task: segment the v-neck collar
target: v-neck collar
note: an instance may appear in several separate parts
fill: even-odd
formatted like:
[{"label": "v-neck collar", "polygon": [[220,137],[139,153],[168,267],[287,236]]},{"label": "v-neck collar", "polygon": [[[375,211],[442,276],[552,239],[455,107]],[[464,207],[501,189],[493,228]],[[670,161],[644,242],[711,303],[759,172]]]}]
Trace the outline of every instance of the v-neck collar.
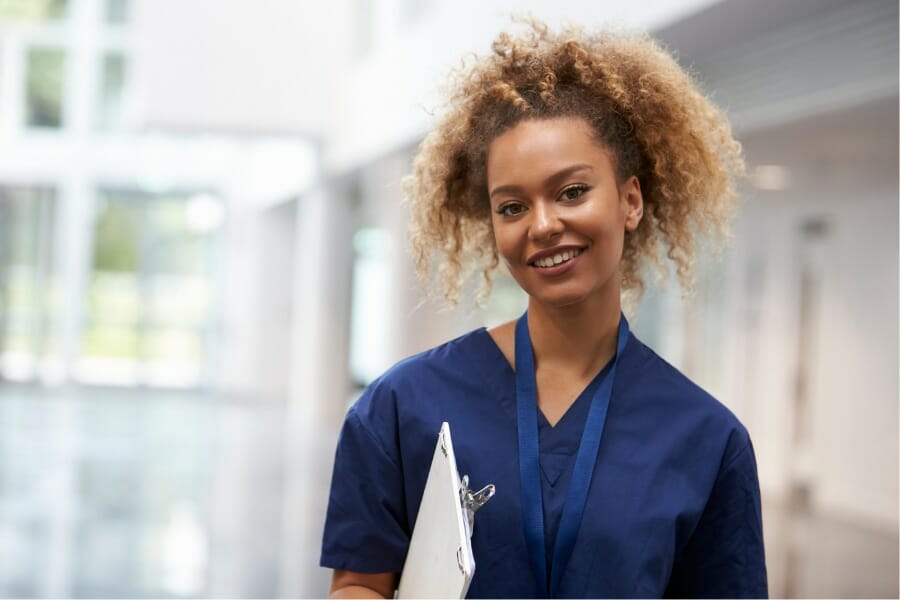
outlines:
[{"label": "v-neck collar", "polygon": [[539,430],[547,429],[552,430],[556,430],[561,426],[565,429],[571,429],[570,421],[583,424],[590,404],[590,398],[593,392],[605,376],[612,364],[611,359],[586,386],[575,399],[555,425],[551,425],[542,410],[538,409],[538,420]]},{"label": "v-neck collar", "polygon": [[538,429],[541,452],[558,453],[573,455],[577,451],[582,435],[593,395],[602,381],[609,372],[611,365],[611,360],[587,385],[555,425],[551,426],[542,411],[538,410]]},{"label": "v-neck collar", "polygon": [[[478,357],[474,361],[491,390],[512,420],[516,422],[515,371],[495,341],[484,326],[475,331],[483,340]],[[538,409],[538,422],[542,445],[545,437],[571,439],[575,449],[577,449],[589,405],[589,396],[603,378],[613,362],[609,361],[584,389],[560,419],[555,426],[551,426],[542,411]],[[548,437],[542,433],[545,429],[555,433]],[[572,428],[570,421],[574,421],[575,431]]]}]

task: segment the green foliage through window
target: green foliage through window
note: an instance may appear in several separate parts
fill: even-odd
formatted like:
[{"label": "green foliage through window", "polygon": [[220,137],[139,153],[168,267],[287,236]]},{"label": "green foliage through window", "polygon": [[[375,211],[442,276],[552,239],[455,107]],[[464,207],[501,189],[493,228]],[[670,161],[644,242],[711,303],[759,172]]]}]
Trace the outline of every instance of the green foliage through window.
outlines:
[{"label": "green foliage through window", "polygon": [[59,128],[62,124],[62,115],[64,80],[65,58],[63,51],[55,49],[33,49],[28,52],[26,101],[27,121],[28,126]]},{"label": "green foliage through window", "polygon": [[138,267],[138,250],[142,204],[137,202],[109,202],[102,210],[97,217],[94,262],[94,268],[99,271],[132,272],[136,271]]},{"label": "green foliage through window", "polygon": [[67,0],[0,0],[0,23],[8,22],[23,21],[57,20],[66,16]]},{"label": "green foliage through window", "polygon": [[86,324],[81,346],[81,356],[86,357],[131,361],[137,363],[198,371],[203,368],[210,333],[215,327],[214,264],[218,249],[217,232],[199,230],[188,216],[191,204],[202,196],[206,202],[219,202],[211,196],[190,194],[155,195],[134,191],[108,191],[100,193],[96,215],[93,269],[90,280]]}]

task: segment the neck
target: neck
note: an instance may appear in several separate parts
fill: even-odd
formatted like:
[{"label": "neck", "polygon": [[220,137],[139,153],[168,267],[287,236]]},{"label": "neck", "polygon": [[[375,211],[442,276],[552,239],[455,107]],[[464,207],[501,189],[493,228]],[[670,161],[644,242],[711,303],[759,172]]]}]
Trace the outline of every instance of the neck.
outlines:
[{"label": "neck", "polygon": [[535,368],[545,367],[567,371],[578,377],[587,378],[596,374],[615,354],[620,313],[620,296],[616,294],[609,298],[600,298],[596,301],[590,301],[562,307],[554,307],[543,305],[532,298],[529,302],[528,313],[528,326],[535,358]]}]

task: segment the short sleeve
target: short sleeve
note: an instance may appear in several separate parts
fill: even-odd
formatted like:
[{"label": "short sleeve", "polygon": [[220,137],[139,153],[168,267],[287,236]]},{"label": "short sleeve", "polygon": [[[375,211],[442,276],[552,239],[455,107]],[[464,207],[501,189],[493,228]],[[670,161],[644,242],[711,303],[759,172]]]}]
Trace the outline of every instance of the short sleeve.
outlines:
[{"label": "short sleeve", "polygon": [[[409,541],[402,475],[397,458],[391,456],[374,433],[363,423],[357,405],[348,412],[338,440],[325,524],[320,562],[320,566],[364,573],[401,572],[404,563]],[[374,393],[371,388],[365,394]]]},{"label": "short sleeve", "polygon": [[760,496],[756,463],[751,442],[747,437],[739,450],[725,459],[703,513],[697,526],[679,558],[675,562],[664,597],[709,598],[767,598],[768,591],[762,528]]}]

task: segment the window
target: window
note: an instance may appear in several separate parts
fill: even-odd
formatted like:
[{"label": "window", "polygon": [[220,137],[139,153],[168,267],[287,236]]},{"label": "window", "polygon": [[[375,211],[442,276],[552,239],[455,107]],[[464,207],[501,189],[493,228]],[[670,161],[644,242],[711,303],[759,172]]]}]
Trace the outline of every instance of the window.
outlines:
[{"label": "window", "polygon": [[102,61],[100,91],[99,89],[98,126],[101,130],[120,129],[123,124],[123,96],[125,85],[127,63],[125,58],[121,53],[115,52],[105,53]]},{"label": "window", "polygon": [[0,23],[7,22],[26,21],[59,20],[66,16],[67,0],[0,0]]},{"label": "window", "polygon": [[28,52],[27,59],[26,107],[26,124],[31,127],[59,128],[62,124],[62,114],[65,64],[65,56],[62,50],[54,49],[32,49]]},{"label": "window", "polygon": [[[102,412],[87,403],[98,423],[85,420],[83,434],[90,440],[106,440],[107,444],[97,444],[82,459],[76,472],[78,517],[73,526],[71,595],[78,598],[117,597],[161,597],[190,598],[203,597],[208,565],[208,530],[203,516],[211,502],[206,491],[212,487],[208,474],[211,470],[205,450],[213,444],[204,427],[209,427],[209,413],[187,407],[141,412],[142,419],[127,416],[122,418],[123,412],[105,406]],[[172,405],[172,396],[153,397],[156,402]]]},{"label": "window", "polygon": [[106,0],[106,8],[105,15],[107,24],[114,25],[124,25],[128,23],[130,16],[131,3],[130,0]]},{"label": "window", "polygon": [[211,357],[210,347],[215,335],[215,276],[219,250],[217,233],[223,218],[223,206],[216,196],[204,194],[178,194],[157,196],[133,192],[108,191],[101,193],[96,222],[93,267],[89,282],[87,312],[78,365],[78,379],[95,383],[144,384],[181,387],[201,385],[205,380]]},{"label": "window", "polygon": [[50,326],[54,315],[58,314],[60,303],[52,259],[53,217],[56,205],[55,193],[51,189],[23,187],[19,188],[0,188],[0,378],[10,380],[30,380],[35,377],[39,361],[59,349],[52,338]]}]

